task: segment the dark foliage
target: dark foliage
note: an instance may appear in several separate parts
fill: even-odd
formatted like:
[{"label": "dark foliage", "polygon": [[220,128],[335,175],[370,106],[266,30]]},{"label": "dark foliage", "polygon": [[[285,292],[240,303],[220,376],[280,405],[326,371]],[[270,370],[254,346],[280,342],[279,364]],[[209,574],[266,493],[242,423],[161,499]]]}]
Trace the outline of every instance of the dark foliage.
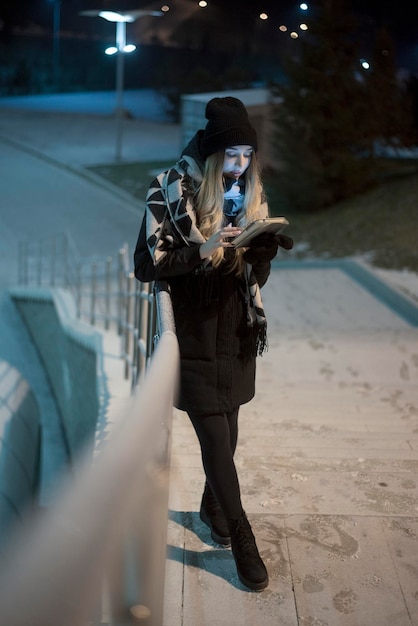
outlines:
[{"label": "dark foliage", "polygon": [[[375,145],[392,142],[398,145],[405,133],[400,120],[400,96],[392,66],[382,64],[390,54],[381,56],[381,64],[368,73],[361,68],[356,20],[347,8],[345,0],[317,0],[307,36],[303,38],[295,53],[286,62],[285,71],[288,79],[285,85],[276,85],[272,90],[278,101],[274,108],[276,128],[275,145],[281,173],[277,178],[289,207],[302,210],[317,210],[359,193],[374,183],[377,175]],[[387,100],[389,107],[383,107],[382,98]]]}]

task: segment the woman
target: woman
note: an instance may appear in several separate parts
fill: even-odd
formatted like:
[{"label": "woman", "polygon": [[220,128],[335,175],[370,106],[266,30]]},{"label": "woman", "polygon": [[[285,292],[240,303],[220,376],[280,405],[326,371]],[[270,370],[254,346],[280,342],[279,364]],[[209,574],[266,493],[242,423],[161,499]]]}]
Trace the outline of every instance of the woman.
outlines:
[{"label": "woman", "polygon": [[293,240],[281,235],[260,236],[252,240],[250,247],[234,249],[230,241],[249,221],[269,215],[256,160],[257,136],[242,102],[235,97],[213,98],[206,106],[207,125],[204,130],[199,130],[184,150],[177,164],[154,179],[147,196],[147,208],[135,250],[135,275],[140,281],[167,280],[169,284],[180,351],[180,390],[176,407],[187,412],[199,439],[206,480],[199,516],[209,527],[214,541],[226,546],[230,544],[241,583],[254,590],[262,590],[268,586],[268,573],[258,551],[252,530],[242,506],[239,483],[234,462],[234,454],[237,444],[239,407],[253,398],[255,391],[255,360],[266,348],[266,324],[260,292],[270,273],[270,261],[277,253],[278,245],[291,249]]}]

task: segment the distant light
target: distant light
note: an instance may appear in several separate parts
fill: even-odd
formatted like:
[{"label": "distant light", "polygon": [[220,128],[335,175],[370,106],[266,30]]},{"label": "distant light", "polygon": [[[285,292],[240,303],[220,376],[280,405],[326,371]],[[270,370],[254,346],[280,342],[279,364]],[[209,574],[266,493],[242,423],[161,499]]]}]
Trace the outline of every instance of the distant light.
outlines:
[{"label": "distant light", "polygon": [[370,69],[370,64],[367,60],[363,59],[360,59],[360,62],[363,69],[368,70]]},{"label": "distant light", "polygon": [[170,9],[171,8],[167,5],[163,5],[161,8],[161,11],[166,12],[168,12]]},{"label": "distant light", "polygon": [[108,21],[114,22],[131,23],[142,17],[147,16],[159,16],[163,15],[163,11],[133,10],[129,12],[106,11],[96,10],[79,11],[79,15],[95,17],[99,16]]},{"label": "distant light", "polygon": [[199,5],[202,9],[203,8],[207,7],[208,3],[207,4],[206,0],[201,0],[199,1]]},{"label": "distant light", "polygon": [[279,29],[281,32],[285,32],[289,29],[286,28],[288,27],[284,25],[280,25],[279,28]]},{"label": "distant light", "polygon": [[299,36],[297,32],[294,31],[290,33],[290,37],[294,39],[297,39]]},{"label": "distant light", "polygon": [[308,28],[307,24],[303,23],[301,23],[299,27],[301,30],[306,31],[308,30]]},{"label": "distant light", "polygon": [[268,15],[265,13],[261,13],[259,16],[260,19],[262,20],[266,20],[268,19]]},{"label": "distant light", "polygon": [[99,16],[109,21],[114,22],[133,22],[135,21],[135,17],[131,15],[123,15],[123,14],[111,11],[100,11]]},{"label": "distant light", "polygon": [[[123,47],[123,50],[121,49],[124,53],[130,53],[136,50],[136,45],[132,44],[128,44]],[[105,53],[107,55],[113,55],[117,53],[119,51],[117,47],[113,46],[106,48]]]},{"label": "distant light", "polygon": [[305,11],[308,10],[308,6],[307,3],[301,3],[299,6],[301,10]]}]

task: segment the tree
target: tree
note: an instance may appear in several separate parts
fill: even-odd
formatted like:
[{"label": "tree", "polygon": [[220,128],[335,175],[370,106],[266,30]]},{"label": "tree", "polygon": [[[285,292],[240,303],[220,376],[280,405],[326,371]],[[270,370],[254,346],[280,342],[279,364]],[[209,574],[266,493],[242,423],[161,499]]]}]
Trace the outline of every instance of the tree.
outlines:
[{"label": "tree", "polygon": [[285,71],[287,78],[285,84],[273,86],[272,92],[279,99],[274,108],[274,115],[276,132],[274,143],[280,164],[279,180],[282,193],[291,207],[304,210],[314,210],[325,207],[362,190],[373,180],[374,169],[373,158],[373,133],[370,127],[367,96],[367,82],[362,79],[359,46],[356,36],[356,20],[346,7],[346,0],[318,0],[306,35],[293,42],[299,45],[296,53],[285,60]]},{"label": "tree", "polygon": [[405,78],[406,101],[408,104],[411,115],[412,121],[411,123],[412,127],[410,131],[408,144],[414,146],[418,145],[418,77],[413,74],[410,75]]},{"label": "tree", "polygon": [[31,0],[22,0],[22,2],[16,3],[3,2],[0,6],[0,41],[9,41],[12,35],[13,28],[17,25],[24,25],[29,18],[31,10]]},{"label": "tree", "polygon": [[396,51],[395,43],[387,27],[379,27],[376,33],[370,70],[367,74],[367,85],[369,109],[369,120],[371,132],[377,148],[391,147],[396,148],[410,143],[412,138],[413,116],[413,108],[407,85],[399,79],[396,61]]}]

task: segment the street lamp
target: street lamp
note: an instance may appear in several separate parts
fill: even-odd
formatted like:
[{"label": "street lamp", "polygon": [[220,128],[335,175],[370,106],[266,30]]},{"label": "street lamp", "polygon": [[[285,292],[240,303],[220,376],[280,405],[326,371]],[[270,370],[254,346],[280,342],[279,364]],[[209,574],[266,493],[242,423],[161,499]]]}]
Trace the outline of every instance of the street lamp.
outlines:
[{"label": "street lamp", "polygon": [[60,12],[61,0],[50,0],[53,4],[53,80],[55,90],[59,89],[60,60]]},{"label": "street lamp", "polygon": [[160,11],[134,10],[126,12],[122,11],[89,10],[80,12],[80,15],[96,17],[100,17],[108,21],[116,23],[116,45],[106,48],[105,53],[109,55],[116,54],[116,107],[115,111],[116,115],[116,160],[121,160],[122,142],[123,102],[124,64],[124,55],[135,50],[136,46],[132,44],[126,44],[126,24],[131,23],[144,16],[160,16],[164,13]]}]

